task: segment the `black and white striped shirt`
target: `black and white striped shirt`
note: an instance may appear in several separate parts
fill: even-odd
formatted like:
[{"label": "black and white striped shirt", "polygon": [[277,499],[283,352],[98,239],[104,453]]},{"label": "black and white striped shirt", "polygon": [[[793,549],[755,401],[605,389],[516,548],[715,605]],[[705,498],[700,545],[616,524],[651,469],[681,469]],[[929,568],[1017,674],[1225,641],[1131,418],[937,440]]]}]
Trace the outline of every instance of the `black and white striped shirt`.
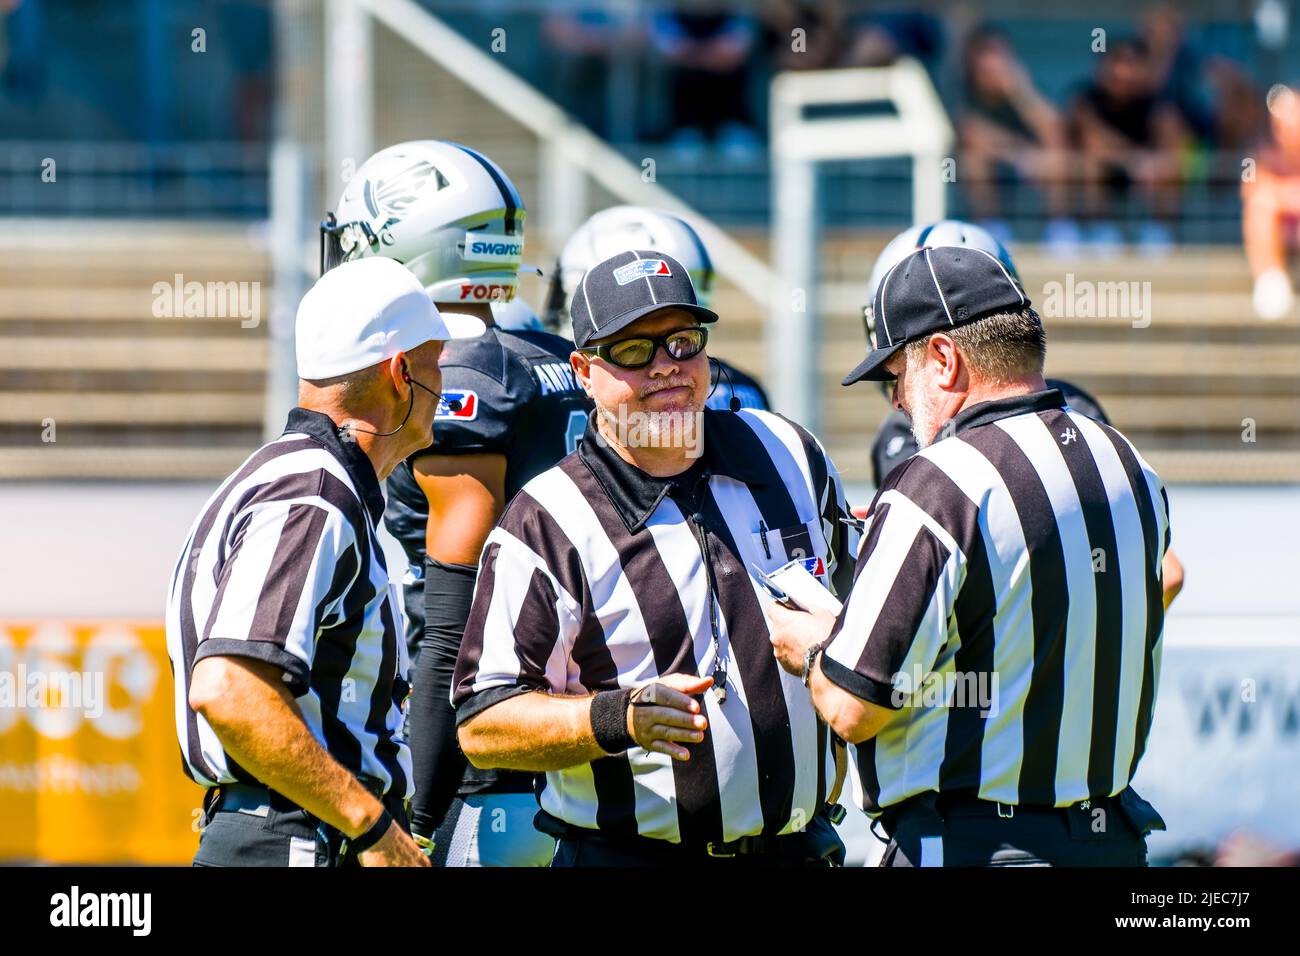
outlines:
[{"label": "black and white striped shirt", "polygon": [[1120,433],[1069,409],[1056,389],[972,406],[952,419],[953,434],[925,449],[891,474],[877,495],[864,535],[852,589],[821,664],[826,677],[865,700],[902,711],[873,739],[855,747],[855,793],[864,809],[872,813],[926,791],[963,791],[1011,805],[1062,805],[1119,793],[1134,774],[1148,737],[1158,679],[1163,618],[1161,562],[1169,542],[1168,502],[1161,481]]},{"label": "black and white striped shirt", "polygon": [[202,785],[255,781],[224,749],[209,724],[188,707],[190,676],[196,661],[214,655],[252,658],[280,667],[312,733],[344,767],[386,791],[410,797],[410,752],[400,735],[401,707],[407,692],[407,660],[399,601],[391,584],[376,531],[385,502],[371,462],[353,442],[342,442],[329,416],[297,407],[290,413],[284,435],[255,452],[208,500],[191,530],[172,575],[167,611],[167,638],[175,684],[175,717],[185,768]]},{"label": "black and white striped shirt", "polygon": [[850,583],[857,533],[849,524],[839,476],[817,441],[803,429],[772,413],[744,410],[739,413],[704,411],[704,453],[686,474],[658,480],[623,462],[596,434],[591,421],[578,451],[524,485],[488,539],[452,690],[460,723],[508,697],[533,691],[572,695],[632,686],[672,673],[713,674],[715,662],[709,596],[716,593],[721,655],[727,666],[726,700],[703,694],[709,730],[685,763],[640,748],[548,774],[539,800],[544,811],[571,825],[692,845],[750,835],[791,833],[808,823],[825,802],[834,772],[828,729],[817,717],[802,682],[781,670],[773,655],[755,566],[769,572],[797,556],[809,559],[831,589],[843,592]]}]

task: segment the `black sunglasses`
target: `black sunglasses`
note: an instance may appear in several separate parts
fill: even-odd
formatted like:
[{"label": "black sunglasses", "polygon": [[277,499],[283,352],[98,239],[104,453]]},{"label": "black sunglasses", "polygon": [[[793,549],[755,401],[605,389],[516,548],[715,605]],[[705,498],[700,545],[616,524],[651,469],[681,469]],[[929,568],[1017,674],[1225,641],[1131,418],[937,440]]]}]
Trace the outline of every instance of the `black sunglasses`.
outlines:
[{"label": "black sunglasses", "polygon": [[658,349],[662,347],[671,358],[681,361],[693,358],[705,348],[709,335],[704,327],[689,327],[671,331],[656,337],[643,337],[629,338],[598,346],[582,348],[578,350],[595,355],[621,368],[630,369],[643,368],[651,363]]}]

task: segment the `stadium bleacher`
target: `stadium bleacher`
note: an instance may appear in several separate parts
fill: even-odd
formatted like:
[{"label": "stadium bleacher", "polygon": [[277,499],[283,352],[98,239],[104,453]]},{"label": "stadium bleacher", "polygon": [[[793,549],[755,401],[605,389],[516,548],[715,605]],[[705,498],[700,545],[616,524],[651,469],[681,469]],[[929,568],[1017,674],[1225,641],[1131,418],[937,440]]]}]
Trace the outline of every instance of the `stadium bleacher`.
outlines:
[{"label": "stadium bleacher", "polygon": [[[0,361],[5,367],[0,418],[0,477],[216,477],[260,435],[268,351],[265,324],[251,330],[232,318],[153,318],[151,287],[181,272],[185,281],[258,281],[264,319],[272,301],[270,252],[244,219],[197,223],[191,218],[116,218],[148,207],[147,196],[131,209],[112,206],[123,181],[105,177],[95,191],[99,209],[118,216],[43,221],[38,245],[22,219],[0,234],[0,280],[9,292],[0,309]],[[1032,243],[1014,246],[1029,293],[1040,305],[1048,283],[1151,283],[1151,325],[1135,329],[1131,317],[1045,315],[1050,336],[1049,371],[1091,389],[1170,481],[1274,482],[1300,479],[1300,353],[1296,318],[1261,324],[1250,313],[1250,276],[1238,245],[1183,244],[1163,258],[1057,260]],[[508,167],[533,210],[526,259],[547,266],[553,261],[539,179],[539,143],[476,90],[476,80],[433,64],[397,32],[375,29],[375,143],[432,135],[473,143]],[[869,229],[848,229],[833,219],[822,243],[822,385],[828,446],[850,481],[867,480],[869,434],[888,408],[870,389],[840,389],[837,378],[864,346],[859,313],[869,266],[892,230],[878,221]],[[766,216],[767,186],[765,164],[739,160],[714,170],[661,156],[660,183],[696,202],[703,213],[749,223]],[[764,374],[762,305],[723,281],[717,303],[726,319],[715,340],[715,351],[755,374]],[[1071,58],[1044,55],[1066,23],[1059,17],[1014,21],[1020,47],[1047,89],[1064,91]],[[860,211],[886,208],[905,192],[889,181],[873,184],[842,168],[830,172],[828,208],[841,210],[846,180]],[[260,172],[241,151],[190,177],[208,190],[234,167],[244,206]],[[308,108],[293,120],[309,138],[325,103],[309,83],[300,93]],[[735,226],[732,233],[762,259],[769,257],[770,234],[753,224]],[[1214,42],[1225,50],[1241,45],[1246,23],[1238,17]],[[188,209],[188,195],[155,190],[154,208]],[[320,17],[304,13],[305,47],[322,44]],[[55,419],[59,441],[45,443],[33,422]],[[587,199],[593,209],[614,199],[593,185]],[[322,193],[334,193],[332,170],[317,170]],[[468,30],[474,16],[454,11],[450,19]],[[534,51],[520,54],[524,65],[541,63]],[[537,13],[521,3],[520,24]],[[429,126],[432,103],[437,105],[437,129]],[[1252,421],[1257,441],[1241,438]]]}]

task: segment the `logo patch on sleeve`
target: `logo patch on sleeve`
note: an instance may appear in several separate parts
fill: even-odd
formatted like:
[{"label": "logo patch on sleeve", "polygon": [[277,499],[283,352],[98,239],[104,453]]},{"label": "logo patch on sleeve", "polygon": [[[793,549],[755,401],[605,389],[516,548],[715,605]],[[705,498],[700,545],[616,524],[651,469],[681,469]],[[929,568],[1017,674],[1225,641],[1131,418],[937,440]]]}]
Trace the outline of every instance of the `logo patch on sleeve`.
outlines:
[{"label": "logo patch on sleeve", "polygon": [[[472,390],[460,390],[448,389],[443,392],[443,396],[438,405],[435,415],[435,420],[447,420],[470,421],[477,419],[478,405],[478,398],[476,392]],[[458,410],[453,411],[448,403],[458,400],[460,404]]]},{"label": "logo patch on sleeve", "polygon": [[628,284],[638,279],[650,276],[671,276],[671,272],[666,261],[661,259],[644,259],[625,264],[616,269],[613,274],[616,281],[620,286]]}]

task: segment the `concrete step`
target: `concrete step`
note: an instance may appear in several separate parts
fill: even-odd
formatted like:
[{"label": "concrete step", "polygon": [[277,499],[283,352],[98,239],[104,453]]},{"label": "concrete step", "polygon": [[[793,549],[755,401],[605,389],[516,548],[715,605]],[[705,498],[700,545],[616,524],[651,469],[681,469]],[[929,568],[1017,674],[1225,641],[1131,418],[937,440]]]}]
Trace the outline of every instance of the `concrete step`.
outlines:
[{"label": "concrete step", "polygon": [[142,428],[159,425],[243,425],[260,427],[265,403],[261,394],[234,394],[218,392],[161,392],[152,394],[103,392],[31,392],[7,392],[0,406],[0,423],[7,424],[38,422],[50,417],[60,425],[129,425]]},{"label": "concrete step", "polygon": [[253,336],[254,330],[249,330],[245,338],[183,338],[175,339],[53,338],[0,337],[0,369],[55,370],[126,370],[149,371],[185,370],[232,371],[266,370],[268,347],[265,338]]},{"label": "concrete step", "polygon": [[259,443],[255,442],[244,447],[236,448],[207,447],[66,447],[56,444],[27,448],[0,448],[0,479],[63,478],[90,479],[141,479],[165,477],[171,479],[218,479],[232,472]]},{"label": "concrete step", "polygon": [[[60,286],[35,287],[14,276],[7,278],[0,274],[0,286],[8,290],[0,300],[0,321],[21,320],[49,321],[70,320],[101,322],[120,320],[152,320],[186,318],[184,310],[189,298],[183,291],[178,311],[170,275],[164,281],[168,289],[155,292],[152,283],[142,282],[131,286],[69,285],[66,272]],[[191,302],[202,305],[191,312],[216,313],[191,315],[187,318],[217,321],[240,316],[240,306],[254,306],[263,317],[270,311],[271,287],[257,279],[234,279],[213,274],[203,277],[189,272],[184,280],[204,283],[204,298],[195,297]],[[258,282],[257,287],[229,287],[226,282]],[[210,298],[205,284],[210,281],[222,283],[224,287],[219,290],[214,286]]]}]

